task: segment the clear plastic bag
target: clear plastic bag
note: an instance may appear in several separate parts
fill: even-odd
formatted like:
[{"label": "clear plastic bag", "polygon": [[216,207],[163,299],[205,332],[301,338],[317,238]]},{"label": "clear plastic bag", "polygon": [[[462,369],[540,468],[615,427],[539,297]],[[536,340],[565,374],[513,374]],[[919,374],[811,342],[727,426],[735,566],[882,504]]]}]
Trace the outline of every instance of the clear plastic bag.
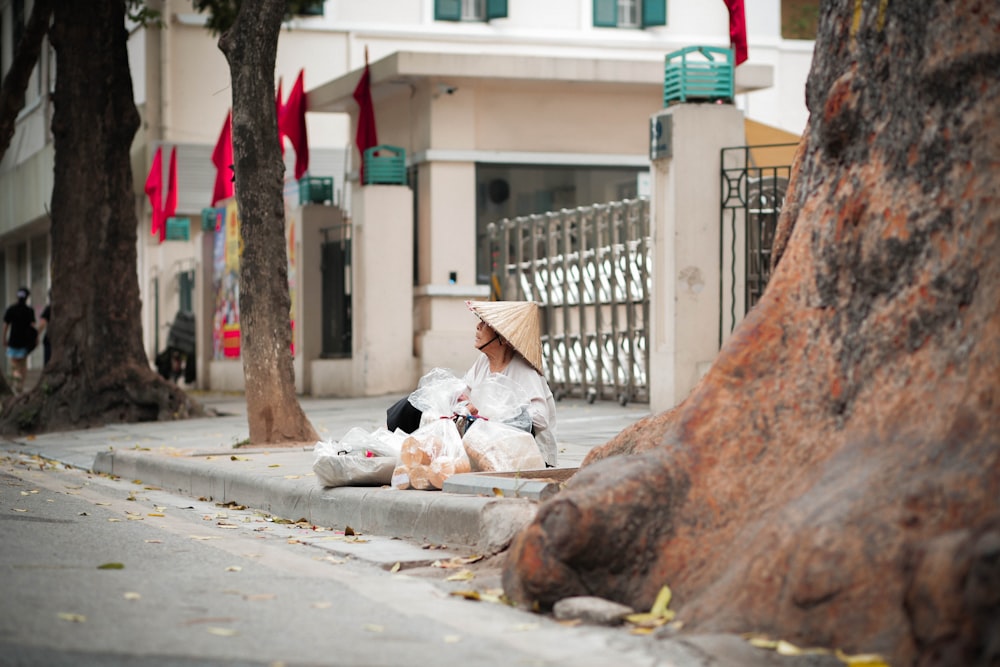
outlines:
[{"label": "clear plastic bag", "polygon": [[356,486],[382,486],[390,483],[393,471],[397,463],[397,458],[393,456],[369,456],[362,452],[345,453],[342,444],[321,441],[316,443],[314,450],[315,456],[313,470],[320,484],[325,487]]},{"label": "clear plastic bag", "polygon": [[464,381],[453,374],[450,370],[441,368],[434,368],[421,378],[415,391],[410,394],[409,401],[414,407],[422,411],[420,428],[443,417],[450,418],[460,411],[460,398],[466,389]]},{"label": "clear plastic bag", "polygon": [[401,449],[399,463],[393,474],[392,486],[396,488],[412,488],[420,490],[442,489],[444,480],[453,474],[470,471],[470,464],[454,421],[448,418],[439,418],[421,427],[403,441]]},{"label": "clear plastic bag", "polygon": [[543,469],[545,462],[534,439],[530,433],[497,421],[487,420],[476,420],[467,429],[462,439],[464,449],[469,459],[471,470],[475,472],[508,472]]},{"label": "clear plastic bag", "polygon": [[530,431],[532,423],[528,409],[530,398],[525,390],[515,381],[505,376],[495,375],[485,379],[470,391],[470,401],[476,408],[479,416],[494,422],[499,422],[523,431]]},{"label": "clear plastic bag", "polygon": [[401,446],[406,434],[401,431],[391,432],[382,426],[371,433],[360,427],[353,427],[335,445],[337,453],[350,454],[363,454],[370,451],[374,456],[398,458]]}]

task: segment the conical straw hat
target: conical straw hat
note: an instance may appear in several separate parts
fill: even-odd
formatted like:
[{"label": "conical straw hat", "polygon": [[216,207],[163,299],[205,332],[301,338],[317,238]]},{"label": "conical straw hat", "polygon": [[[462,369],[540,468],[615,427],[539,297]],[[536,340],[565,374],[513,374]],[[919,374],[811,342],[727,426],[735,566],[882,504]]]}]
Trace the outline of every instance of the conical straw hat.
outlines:
[{"label": "conical straw hat", "polygon": [[543,375],[542,350],[540,331],[540,317],[537,303],[528,301],[466,301],[468,308],[509,343],[536,371]]}]

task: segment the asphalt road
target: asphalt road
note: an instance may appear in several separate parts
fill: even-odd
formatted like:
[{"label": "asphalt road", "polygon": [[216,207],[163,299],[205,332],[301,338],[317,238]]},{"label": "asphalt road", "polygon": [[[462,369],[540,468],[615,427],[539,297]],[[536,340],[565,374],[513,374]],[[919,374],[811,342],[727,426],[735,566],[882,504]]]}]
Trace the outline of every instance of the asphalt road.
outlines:
[{"label": "asphalt road", "polygon": [[[488,595],[499,593],[498,564],[485,562],[463,565],[459,559],[473,555],[439,551],[374,536],[348,535],[311,526],[279,523],[256,511],[172,495],[143,485],[141,480],[115,480],[28,457],[0,455],[0,665],[347,665],[363,667],[414,665],[469,666],[510,665],[635,665],[684,664],[664,659],[651,638],[630,635],[626,629],[562,625],[550,618],[494,602],[471,601],[450,593],[476,589]],[[454,567],[433,567],[434,560]]]}]

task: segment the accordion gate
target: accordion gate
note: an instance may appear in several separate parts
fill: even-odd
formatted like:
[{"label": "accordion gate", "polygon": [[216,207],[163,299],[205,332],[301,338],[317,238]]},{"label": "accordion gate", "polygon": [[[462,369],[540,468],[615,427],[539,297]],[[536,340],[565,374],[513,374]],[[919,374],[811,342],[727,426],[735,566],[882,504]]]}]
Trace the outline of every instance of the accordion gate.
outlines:
[{"label": "accordion gate", "polygon": [[622,406],[631,401],[648,402],[648,372],[647,338],[651,270],[649,200],[636,199],[501,220],[488,226],[492,264],[492,299],[535,300],[542,310],[542,345],[547,378],[557,400],[567,396],[618,401]]}]

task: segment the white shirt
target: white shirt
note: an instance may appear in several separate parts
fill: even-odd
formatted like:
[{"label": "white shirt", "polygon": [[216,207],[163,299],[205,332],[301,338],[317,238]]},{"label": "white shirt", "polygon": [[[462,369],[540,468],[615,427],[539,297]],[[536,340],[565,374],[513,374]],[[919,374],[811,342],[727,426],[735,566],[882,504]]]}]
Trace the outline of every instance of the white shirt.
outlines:
[{"label": "white shirt", "polygon": [[502,375],[514,381],[523,388],[530,399],[528,408],[531,416],[535,440],[547,464],[555,466],[557,453],[555,432],[556,424],[556,412],[554,398],[545,378],[541,375],[519,355],[515,355],[505,369],[497,373],[491,373],[489,366],[489,358],[482,353],[477,360],[465,375],[463,379],[470,391],[490,376]]}]

